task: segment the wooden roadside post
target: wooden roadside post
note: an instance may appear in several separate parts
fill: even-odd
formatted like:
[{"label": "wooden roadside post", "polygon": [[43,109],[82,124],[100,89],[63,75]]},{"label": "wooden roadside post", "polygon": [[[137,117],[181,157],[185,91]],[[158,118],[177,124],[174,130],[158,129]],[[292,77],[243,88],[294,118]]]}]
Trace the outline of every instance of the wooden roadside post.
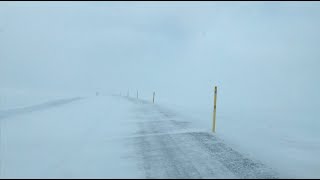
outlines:
[{"label": "wooden roadside post", "polygon": [[213,130],[212,128],[213,133],[215,133],[216,123],[216,108],[217,94],[217,86],[215,86],[214,91],[214,102],[213,117]]},{"label": "wooden roadside post", "polygon": [[153,92],[153,103],[154,105],[155,93],[155,92]]}]

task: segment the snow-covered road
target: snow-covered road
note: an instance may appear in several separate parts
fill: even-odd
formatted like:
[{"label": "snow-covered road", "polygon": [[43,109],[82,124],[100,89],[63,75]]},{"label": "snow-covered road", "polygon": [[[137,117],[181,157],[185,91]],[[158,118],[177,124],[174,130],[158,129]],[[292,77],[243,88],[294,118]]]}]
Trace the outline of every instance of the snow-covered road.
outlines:
[{"label": "snow-covered road", "polygon": [[159,106],[135,100],[136,99],[128,99],[137,106],[134,111],[141,121],[137,121],[138,129],[137,133],[139,136],[127,140],[129,144],[135,147],[136,151],[136,157],[144,171],[147,178],[277,178],[276,173],[259,162],[248,158],[229,147],[221,140],[209,132],[193,129],[191,122],[183,121],[174,113],[164,109]]},{"label": "snow-covered road", "polygon": [[[77,101],[73,99],[52,108],[48,106],[46,110],[38,111],[25,112],[18,116],[7,116],[1,119],[1,152],[0,156],[1,164],[0,178],[142,178],[278,178],[277,173],[256,160],[251,159],[229,147],[223,140],[206,131],[192,128],[192,123],[172,111],[158,105],[136,99],[116,96],[98,96]],[[4,117],[4,114],[0,112],[0,117]]]}]

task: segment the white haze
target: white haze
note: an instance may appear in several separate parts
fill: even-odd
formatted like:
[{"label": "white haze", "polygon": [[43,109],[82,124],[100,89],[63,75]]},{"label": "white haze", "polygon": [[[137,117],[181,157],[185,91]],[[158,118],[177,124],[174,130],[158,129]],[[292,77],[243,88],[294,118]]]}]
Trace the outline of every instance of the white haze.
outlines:
[{"label": "white haze", "polygon": [[187,116],[193,116],[197,125],[210,129],[214,86],[218,85],[217,126],[218,134],[260,157],[273,166],[300,177],[318,177],[319,158],[320,118],[319,112],[320,102],[320,2],[315,2],[0,2],[0,111],[11,107],[45,101],[47,94],[65,94],[69,97],[81,95],[94,95],[96,91],[105,95],[121,93],[125,95],[129,89],[130,96],[135,96],[138,89],[140,98],[151,100],[153,91],[156,91],[156,102],[180,109]]},{"label": "white haze", "polygon": [[98,91],[110,93],[126,93],[128,89],[134,95],[137,88],[146,99],[154,90],[159,97],[171,101],[182,102],[187,101],[193,104],[205,104],[211,96],[214,85],[218,85],[221,105],[227,108],[249,107],[274,108],[313,108],[319,106],[319,73],[320,7],[320,3],[268,2],[180,2],[60,2],[0,2],[0,79],[2,88],[28,88],[77,92],[81,91],[92,92]]}]

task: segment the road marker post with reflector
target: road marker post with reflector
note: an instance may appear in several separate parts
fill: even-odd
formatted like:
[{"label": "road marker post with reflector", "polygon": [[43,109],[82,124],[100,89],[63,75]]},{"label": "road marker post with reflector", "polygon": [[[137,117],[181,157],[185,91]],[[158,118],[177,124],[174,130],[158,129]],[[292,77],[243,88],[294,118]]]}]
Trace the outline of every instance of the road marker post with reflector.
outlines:
[{"label": "road marker post with reflector", "polygon": [[213,117],[213,130],[212,128],[213,133],[215,133],[216,123],[216,108],[217,94],[217,86],[215,86],[214,91],[214,102]]},{"label": "road marker post with reflector", "polygon": [[154,105],[155,96],[155,92],[153,92],[153,103]]}]

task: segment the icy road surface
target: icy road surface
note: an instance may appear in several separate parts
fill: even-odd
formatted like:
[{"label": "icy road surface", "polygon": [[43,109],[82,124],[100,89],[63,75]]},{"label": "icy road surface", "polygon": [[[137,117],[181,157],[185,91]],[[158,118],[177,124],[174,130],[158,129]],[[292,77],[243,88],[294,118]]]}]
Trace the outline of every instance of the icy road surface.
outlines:
[{"label": "icy road surface", "polygon": [[277,173],[257,160],[250,159],[230,147],[212,133],[191,128],[192,123],[183,119],[173,112],[169,110],[152,103],[131,98],[111,96],[99,96],[90,98],[61,100],[32,107],[4,112],[0,112],[1,132],[1,152],[0,156],[1,164],[0,178],[278,178]]}]

